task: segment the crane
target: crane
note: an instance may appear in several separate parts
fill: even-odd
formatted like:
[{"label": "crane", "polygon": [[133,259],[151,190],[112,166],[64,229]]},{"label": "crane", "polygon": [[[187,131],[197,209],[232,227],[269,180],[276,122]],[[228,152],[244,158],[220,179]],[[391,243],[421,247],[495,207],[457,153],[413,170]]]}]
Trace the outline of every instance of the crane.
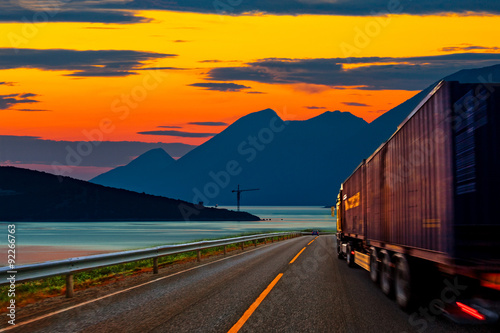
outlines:
[{"label": "crane", "polygon": [[240,211],[240,204],[241,194],[242,192],[251,191],[256,191],[261,189],[240,189],[240,185],[238,183],[238,187],[237,190],[232,190],[232,193],[237,193],[237,211]]}]

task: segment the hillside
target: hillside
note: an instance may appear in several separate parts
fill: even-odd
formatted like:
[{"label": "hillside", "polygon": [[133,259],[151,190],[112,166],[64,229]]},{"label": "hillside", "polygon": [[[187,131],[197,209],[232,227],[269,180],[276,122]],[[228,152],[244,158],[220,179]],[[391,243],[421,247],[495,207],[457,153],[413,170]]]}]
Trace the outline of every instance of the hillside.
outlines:
[{"label": "hillside", "polygon": [[123,179],[129,179],[138,184],[140,184],[146,180],[147,175],[153,172],[157,172],[175,163],[175,159],[170,156],[165,150],[161,148],[153,149],[141,155],[126,165],[115,168],[98,176],[92,180],[95,183],[99,184],[101,179],[105,179],[106,185],[112,187],[123,188],[122,183]]},{"label": "hillside", "polygon": [[11,167],[0,167],[0,220],[5,221],[131,221],[157,220],[172,221],[194,220],[201,221],[205,220],[230,221],[255,221],[260,219],[253,215],[243,212],[236,212],[223,209],[200,207],[183,201],[101,186],[67,177],[60,177],[46,173]]}]

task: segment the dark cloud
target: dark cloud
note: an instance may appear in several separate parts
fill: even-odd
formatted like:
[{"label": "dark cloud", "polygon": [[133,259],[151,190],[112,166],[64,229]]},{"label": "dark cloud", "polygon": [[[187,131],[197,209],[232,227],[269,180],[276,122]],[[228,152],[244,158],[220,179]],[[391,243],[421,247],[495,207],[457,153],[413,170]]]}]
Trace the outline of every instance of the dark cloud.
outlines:
[{"label": "dark cloud", "polygon": [[233,83],[196,83],[188,85],[194,87],[205,88],[205,90],[219,91],[224,92],[238,92],[244,89],[250,89],[251,87],[246,86]]},{"label": "dark cloud", "polygon": [[14,86],[15,84],[15,82],[7,82],[3,81],[5,82],[0,82],[0,85],[10,86]]},{"label": "dark cloud", "polygon": [[304,106],[304,108],[312,110],[316,110],[327,109],[326,107],[310,106]]},{"label": "dark cloud", "polygon": [[185,40],[175,40],[172,42],[177,43],[186,43],[191,41]]},{"label": "dark cloud", "polygon": [[56,1],[24,0],[19,2],[5,1],[0,6],[0,22],[17,22],[40,20],[47,20],[53,22],[90,22],[126,24],[148,22],[147,18],[135,15],[135,10],[164,10],[239,15],[248,15],[264,13],[293,15],[302,14],[341,15],[366,16],[394,14],[410,14],[415,15],[449,13],[460,13],[467,14],[471,12],[500,14],[500,5],[499,1],[481,0],[432,1],[428,0],[415,1],[409,0],[394,1],[380,0],[360,0],[356,1],[340,0],[255,0],[233,1],[212,1],[190,0],[175,1],[169,0],[134,0],[126,1],[104,0],[97,1],[81,0],[62,0]]},{"label": "dark cloud", "polygon": [[349,106],[367,107],[371,106],[363,103],[351,102],[342,102],[342,104]]},{"label": "dark cloud", "polygon": [[203,60],[201,61],[197,61],[200,63],[220,63],[225,61],[219,60]]},{"label": "dark cloud", "polygon": [[22,94],[18,97],[25,98],[26,98],[38,96],[37,94],[31,93],[24,93],[26,94]]},{"label": "dark cloud", "polygon": [[138,68],[134,70],[136,71],[153,70],[170,70],[174,71],[179,70],[189,70],[189,68],[170,67],[145,67],[143,68]]},{"label": "dark cloud", "polygon": [[[245,67],[219,67],[211,69],[206,75],[208,80],[223,81],[251,81],[274,84],[306,84],[312,87],[325,86],[340,89],[344,87],[358,87],[362,89],[379,90],[389,89],[394,90],[420,90],[424,87],[444,77],[464,68],[473,68],[489,66],[500,63],[500,54],[490,53],[459,53],[455,54],[432,56],[399,58],[383,57],[311,59],[283,59],[279,58],[265,59],[247,63]],[[353,68],[344,67],[344,64],[367,64]],[[302,90],[307,91],[303,85]]]},{"label": "dark cloud", "polygon": [[16,111],[31,112],[44,112],[49,111],[51,110],[39,109],[16,109]]},{"label": "dark cloud", "polygon": [[[42,164],[51,165],[54,163],[58,165],[63,165],[67,164],[67,160],[73,163],[78,162],[78,166],[105,167],[115,167],[129,163],[134,158],[154,148],[162,148],[173,157],[178,158],[195,148],[195,146],[181,143],[151,143],[126,141],[116,142],[102,141],[97,144],[86,142],[60,141],[44,140],[35,136],[18,136],[0,135],[0,163],[13,162],[24,164]],[[85,156],[79,158],[77,152],[90,147],[91,153]],[[89,137],[88,140],[96,140],[96,138]]]},{"label": "dark cloud", "polygon": [[40,101],[32,99],[29,98],[38,95],[34,94],[26,93],[28,94],[18,94],[0,95],[0,110],[5,110],[10,109],[14,106],[20,104],[32,103],[36,103]]},{"label": "dark cloud", "polygon": [[132,75],[136,75],[138,73],[131,71],[123,71],[125,70],[117,71],[106,71],[99,69],[100,70],[90,71],[85,71],[77,72],[65,75],[65,76],[78,77],[123,77]]},{"label": "dark cloud", "polygon": [[254,91],[250,91],[245,93],[249,94],[267,94],[266,92]]},{"label": "dark cloud", "polygon": [[166,128],[175,129],[179,129],[183,127],[179,126],[171,126],[167,125],[165,126],[158,126],[158,128]]},{"label": "dark cloud", "polygon": [[471,51],[478,50],[485,51],[496,51],[500,50],[500,48],[498,47],[490,47],[480,46],[468,44],[462,44],[458,46],[443,47],[440,51],[446,52],[450,52]]},{"label": "dark cloud", "polygon": [[138,134],[145,135],[151,135],[172,136],[177,137],[192,138],[197,138],[212,137],[216,135],[218,133],[199,133],[187,132],[172,130],[167,130],[163,131],[152,131],[138,132]]},{"label": "dark cloud", "polygon": [[47,49],[43,50],[35,49],[22,49],[0,48],[0,69],[29,68],[52,71],[72,71],[66,76],[89,77],[107,77],[126,76],[136,74],[136,70],[141,70],[145,62],[170,57],[175,57],[178,55],[124,50],[113,50],[83,51],[60,49]]},{"label": "dark cloud", "polygon": [[277,83],[279,79],[264,66],[261,66],[257,63],[251,63],[247,65],[251,67],[220,67],[211,69],[208,73],[208,79],[212,80],[227,81],[239,80],[250,81],[254,81],[264,83]]},{"label": "dark cloud", "polygon": [[[79,22],[102,23],[128,24],[149,22],[150,19],[135,15],[134,11],[127,11],[112,9],[98,9],[93,6],[97,3],[83,0],[61,0],[57,1],[49,0],[4,1],[0,5],[0,22],[30,22],[34,23],[41,22]],[[110,1],[100,0],[100,3],[104,5]]]},{"label": "dark cloud", "polygon": [[356,1],[342,0],[255,0],[233,1],[212,1],[190,0],[175,1],[167,0],[134,0],[129,2],[107,4],[108,8],[180,10],[181,11],[214,13],[223,14],[265,13],[284,14],[323,14],[346,15],[372,15],[376,13],[434,14],[439,13],[466,13],[471,12],[486,13],[500,13],[500,5],[497,1],[485,0],[469,1],[471,0],[439,1],[424,0],[418,1],[404,0],[398,1],[376,0],[360,0]]},{"label": "dark cloud", "polygon": [[207,126],[227,126],[228,124],[224,122],[190,122],[189,125]]}]

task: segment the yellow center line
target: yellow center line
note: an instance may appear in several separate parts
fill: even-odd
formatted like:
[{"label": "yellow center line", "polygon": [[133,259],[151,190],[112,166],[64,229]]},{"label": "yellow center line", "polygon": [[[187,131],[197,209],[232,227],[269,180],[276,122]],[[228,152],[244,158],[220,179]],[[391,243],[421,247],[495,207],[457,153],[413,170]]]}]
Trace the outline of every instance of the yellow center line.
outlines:
[{"label": "yellow center line", "polygon": [[283,275],[283,273],[280,273],[268,286],[247,310],[239,320],[228,332],[229,333],[234,333],[238,332],[245,323],[269,293],[277,283]]},{"label": "yellow center line", "polygon": [[310,242],[306,245],[308,246],[316,240],[316,238],[314,239]]},{"label": "yellow center line", "polygon": [[306,248],[305,246],[289,263],[290,264],[292,264],[299,256]]}]

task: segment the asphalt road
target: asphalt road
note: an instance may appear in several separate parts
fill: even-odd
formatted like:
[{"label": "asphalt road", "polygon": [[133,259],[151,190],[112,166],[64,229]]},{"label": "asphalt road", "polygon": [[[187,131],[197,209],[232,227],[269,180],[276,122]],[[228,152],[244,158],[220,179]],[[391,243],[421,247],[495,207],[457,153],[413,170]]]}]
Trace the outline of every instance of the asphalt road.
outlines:
[{"label": "asphalt road", "polygon": [[[324,235],[311,242],[315,237],[307,236],[261,246],[227,258],[205,264],[173,276],[163,276],[160,280],[35,321],[29,324],[16,327],[8,332],[229,332],[236,323],[242,324],[240,332],[463,332],[498,332],[498,327],[472,326],[458,326],[441,317],[424,318],[403,312],[372,283],[367,272],[360,268],[354,269],[348,268],[345,261],[337,259],[335,252],[335,237]],[[275,285],[272,289],[268,286],[274,281]]]}]

